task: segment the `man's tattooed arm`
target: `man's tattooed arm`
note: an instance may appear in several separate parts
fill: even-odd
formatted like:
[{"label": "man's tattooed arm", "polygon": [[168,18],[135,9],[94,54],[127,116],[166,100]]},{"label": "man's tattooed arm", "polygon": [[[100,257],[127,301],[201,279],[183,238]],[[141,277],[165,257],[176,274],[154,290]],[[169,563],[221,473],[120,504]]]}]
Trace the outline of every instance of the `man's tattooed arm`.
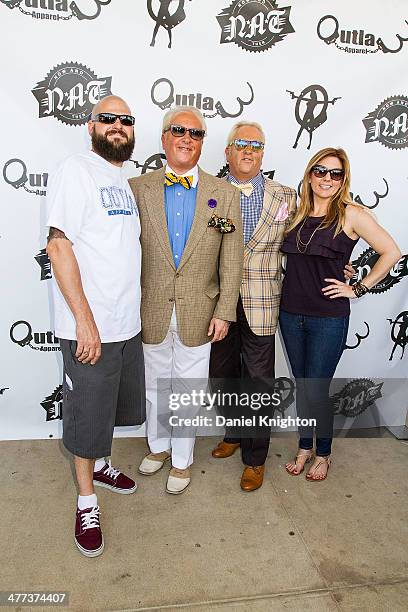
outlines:
[{"label": "man's tattooed arm", "polygon": [[72,247],[72,243],[66,236],[64,232],[54,227],[50,227],[46,250],[52,265],[53,275],[76,321],[76,327],[77,347],[76,356],[80,362],[95,364],[101,356],[101,342],[98,330],[90,306],[84,293],[79,266]]},{"label": "man's tattooed arm", "polygon": [[48,235],[47,239],[47,243],[51,242],[49,241],[55,238],[68,240],[64,232],[54,227],[50,227],[49,235]]}]

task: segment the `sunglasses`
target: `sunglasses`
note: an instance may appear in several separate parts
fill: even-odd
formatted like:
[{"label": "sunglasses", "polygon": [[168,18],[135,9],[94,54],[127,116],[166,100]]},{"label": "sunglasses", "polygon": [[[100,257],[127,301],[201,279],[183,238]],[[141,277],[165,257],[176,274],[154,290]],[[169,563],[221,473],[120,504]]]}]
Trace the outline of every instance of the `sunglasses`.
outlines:
[{"label": "sunglasses", "polygon": [[263,142],[254,140],[236,139],[234,141],[230,142],[228,146],[234,146],[239,151],[249,148],[251,151],[258,152],[263,150],[265,145]]},{"label": "sunglasses", "polygon": [[323,178],[329,173],[332,180],[339,181],[343,179],[344,175],[344,169],[329,169],[324,166],[317,165],[312,167],[311,172],[318,178]]},{"label": "sunglasses", "polygon": [[191,138],[195,140],[201,140],[205,137],[206,133],[204,129],[191,128],[187,128],[183,126],[177,125],[172,124],[163,131],[163,133],[170,131],[174,137],[181,137],[185,136],[186,132],[189,132]]},{"label": "sunglasses", "polygon": [[118,118],[121,124],[121,125],[129,127],[135,125],[135,119],[132,115],[122,114],[120,115],[112,113],[100,113],[93,116],[91,120],[95,122],[99,122],[103,124],[114,124]]}]

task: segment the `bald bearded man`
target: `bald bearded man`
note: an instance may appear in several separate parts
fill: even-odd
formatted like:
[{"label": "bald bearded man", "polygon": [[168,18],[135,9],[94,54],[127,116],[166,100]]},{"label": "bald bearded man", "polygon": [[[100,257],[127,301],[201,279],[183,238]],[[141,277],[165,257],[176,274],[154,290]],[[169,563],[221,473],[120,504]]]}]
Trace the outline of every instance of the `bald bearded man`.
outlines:
[{"label": "bald bearded man", "polygon": [[62,163],[51,177],[47,200],[49,233],[47,251],[53,267],[53,294],[56,336],[60,339],[64,368],[63,391],[63,443],[74,456],[79,493],[75,532],[75,542],[80,552],[91,558],[103,553],[104,543],[99,520],[99,507],[93,485],[101,486],[118,493],[129,494],[136,490],[136,482],[111,466],[110,457],[114,426],[140,425],[145,419],[145,388],[140,316],[140,284],[141,258],[139,213],[123,169],[123,162],[130,158],[134,145],[134,119],[126,102],[117,96],[107,96],[95,106],[87,128],[92,142],[92,150],[72,156]]}]

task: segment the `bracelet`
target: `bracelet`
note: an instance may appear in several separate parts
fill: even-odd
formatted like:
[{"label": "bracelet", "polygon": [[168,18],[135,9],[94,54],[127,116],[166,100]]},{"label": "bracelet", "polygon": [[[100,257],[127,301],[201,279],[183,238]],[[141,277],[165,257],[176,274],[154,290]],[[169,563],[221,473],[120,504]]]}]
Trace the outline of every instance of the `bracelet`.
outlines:
[{"label": "bracelet", "polygon": [[359,281],[352,285],[352,288],[357,298],[359,298],[363,296],[370,291],[366,285],[365,285],[360,281]]}]

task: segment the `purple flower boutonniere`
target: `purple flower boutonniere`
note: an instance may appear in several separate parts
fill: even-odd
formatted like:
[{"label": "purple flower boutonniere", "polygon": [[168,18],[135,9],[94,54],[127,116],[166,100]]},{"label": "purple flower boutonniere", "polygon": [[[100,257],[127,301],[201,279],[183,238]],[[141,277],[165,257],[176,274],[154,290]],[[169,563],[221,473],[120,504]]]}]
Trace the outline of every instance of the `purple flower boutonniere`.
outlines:
[{"label": "purple flower boutonniere", "polygon": [[217,201],[214,199],[209,199],[208,202],[208,206],[212,209],[216,208],[217,204]]}]

